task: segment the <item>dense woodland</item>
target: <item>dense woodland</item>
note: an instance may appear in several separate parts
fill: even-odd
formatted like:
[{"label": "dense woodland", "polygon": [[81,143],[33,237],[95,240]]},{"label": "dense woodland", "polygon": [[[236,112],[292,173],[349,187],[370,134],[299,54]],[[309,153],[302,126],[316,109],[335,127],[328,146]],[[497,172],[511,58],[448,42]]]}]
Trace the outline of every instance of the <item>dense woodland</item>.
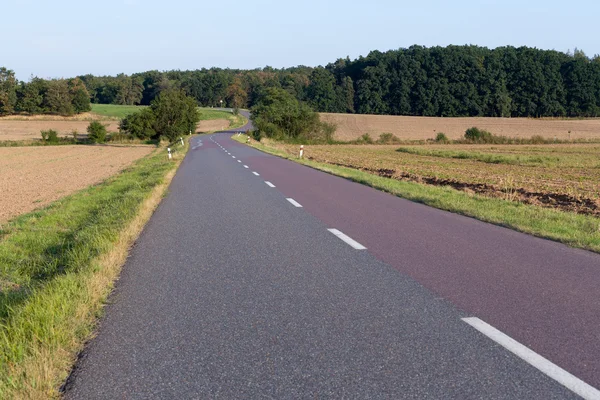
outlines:
[{"label": "dense woodland", "polygon": [[504,47],[493,49],[475,46],[413,47],[385,52],[376,51],[355,60],[341,59],[324,67],[298,67],[283,69],[266,68],[253,70],[211,69],[166,72],[152,71],[130,75],[122,74],[115,77],[84,75],[69,81],[43,81],[36,78],[30,84],[16,83],[16,93],[6,94],[5,81],[0,78],[0,113],[6,113],[6,99],[12,96],[15,112],[32,112],[34,108],[51,109],[46,95],[35,97],[31,106],[29,91],[36,92],[30,85],[38,85],[42,82],[78,87],[80,82],[84,83],[92,103],[131,104],[148,105],[162,91],[169,88],[181,88],[203,106],[220,106],[237,107],[253,107],[266,88],[282,88],[320,112],[332,112],[432,116],[551,117],[596,117],[600,115],[600,56],[590,58],[580,51],[569,54],[556,51],[522,47]]}]

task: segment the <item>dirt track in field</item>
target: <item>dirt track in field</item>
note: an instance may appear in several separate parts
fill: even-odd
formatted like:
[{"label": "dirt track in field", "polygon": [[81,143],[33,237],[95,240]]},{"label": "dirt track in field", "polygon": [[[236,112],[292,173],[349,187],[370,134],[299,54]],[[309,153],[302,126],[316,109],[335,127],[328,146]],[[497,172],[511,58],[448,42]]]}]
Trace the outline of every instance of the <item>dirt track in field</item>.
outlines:
[{"label": "dirt track in field", "polygon": [[230,125],[230,121],[226,119],[217,119],[215,120],[209,120],[201,121],[198,123],[196,131],[201,133],[219,131],[228,129]]},{"label": "dirt track in field", "polygon": [[[41,139],[41,130],[53,129],[59,132],[59,137],[67,136],[72,138],[72,133],[75,129],[81,135],[85,134],[90,121],[80,120],[40,120],[34,119],[26,120],[0,119],[0,141],[9,141],[24,140]],[[100,121],[104,124],[108,125],[107,128],[109,132],[117,132],[119,127],[119,121]]]},{"label": "dirt track in field", "polygon": [[99,183],[130,165],[134,161],[152,152],[154,147],[146,146],[48,146],[46,147],[10,147],[0,148],[0,222],[4,222],[19,215],[47,205],[56,200],[91,185]]},{"label": "dirt track in field", "polygon": [[337,125],[335,139],[347,141],[356,139],[367,133],[374,139],[378,139],[381,133],[391,133],[403,140],[422,140],[433,139],[440,132],[445,133],[449,139],[456,139],[463,138],[466,129],[474,126],[487,130],[496,135],[510,137],[529,138],[535,135],[540,135],[546,138],[556,138],[560,140],[577,139],[600,139],[600,119],[577,120],[510,118],[487,118],[481,117],[463,118],[429,117],[391,116],[344,114],[331,114],[321,113],[323,120]]}]

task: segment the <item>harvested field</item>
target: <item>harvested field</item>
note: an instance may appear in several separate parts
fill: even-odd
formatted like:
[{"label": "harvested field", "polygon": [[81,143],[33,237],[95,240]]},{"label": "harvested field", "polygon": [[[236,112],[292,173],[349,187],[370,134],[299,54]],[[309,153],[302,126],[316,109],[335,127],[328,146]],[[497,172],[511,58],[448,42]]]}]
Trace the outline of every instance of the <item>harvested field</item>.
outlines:
[{"label": "harvested field", "polygon": [[[305,157],[316,161],[363,170],[378,175],[395,179],[451,187],[469,193],[473,193],[589,215],[600,216],[600,145],[586,144],[548,145],[433,145],[411,146],[369,145],[315,145],[305,146]],[[291,155],[297,156],[298,146],[270,142],[269,146],[282,150]]]},{"label": "harvested field", "polygon": [[229,129],[230,125],[230,121],[226,119],[218,119],[214,120],[203,120],[198,123],[196,131],[201,133],[210,132]]},{"label": "harvested field", "polygon": [[151,146],[79,146],[20,147],[0,148],[0,217],[0,222],[4,222],[18,215],[47,205],[60,198],[91,185],[96,184],[127,167],[134,161],[149,154],[155,149]]},{"label": "harvested field", "polygon": [[381,133],[391,133],[403,140],[422,140],[433,139],[440,132],[445,133],[449,139],[462,139],[467,128],[476,127],[490,131],[494,135],[511,137],[528,138],[537,135],[550,139],[556,138],[560,140],[593,139],[600,140],[600,119],[573,120],[553,119],[501,118],[474,117],[470,118],[432,117],[392,116],[345,114],[333,114],[321,113],[323,120],[337,125],[335,139],[342,141],[349,141],[357,139],[367,133],[374,139],[378,138]]},{"label": "harvested field", "polygon": [[[9,141],[41,139],[41,130],[53,129],[59,132],[59,137],[67,136],[71,137],[74,130],[77,130],[80,135],[85,134],[90,121],[82,120],[50,120],[41,119],[19,120],[4,118],[0,120],[0,141]],[[114,132],[118,131],[118,121],[112,121],[101,121],[108,126],[108,131]]]}]

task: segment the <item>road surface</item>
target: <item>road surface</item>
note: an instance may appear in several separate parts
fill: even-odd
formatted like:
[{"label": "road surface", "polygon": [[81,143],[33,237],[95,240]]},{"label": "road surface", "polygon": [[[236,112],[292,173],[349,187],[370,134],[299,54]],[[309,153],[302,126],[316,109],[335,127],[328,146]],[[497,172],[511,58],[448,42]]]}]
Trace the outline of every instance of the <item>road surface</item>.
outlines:
[{"label": "road surface", "polygon": [[65,387],[66,399],[165,398],[254,398],[561,399],[598,398],[600,382],[600,295],[600,256],[417,204],[263,153],[230,140],[231,132],[192,138],[192,147],[171,185],[168,193],[133,248],[100,326],[98,334],[87,347]]}]

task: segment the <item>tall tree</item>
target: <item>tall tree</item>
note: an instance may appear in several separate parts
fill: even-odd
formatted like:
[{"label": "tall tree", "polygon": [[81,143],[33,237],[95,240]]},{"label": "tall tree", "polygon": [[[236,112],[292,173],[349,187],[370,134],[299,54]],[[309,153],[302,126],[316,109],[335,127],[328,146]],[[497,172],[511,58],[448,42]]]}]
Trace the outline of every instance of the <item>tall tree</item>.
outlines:
[{"label": "tall tree", "polygon": [[16,88],[17,90],[17,81],[15,77],[14,71],[8,69],[4,67],[0,67],[0,115],[6,115],[11,114],[14,112],[17,99]]}]

